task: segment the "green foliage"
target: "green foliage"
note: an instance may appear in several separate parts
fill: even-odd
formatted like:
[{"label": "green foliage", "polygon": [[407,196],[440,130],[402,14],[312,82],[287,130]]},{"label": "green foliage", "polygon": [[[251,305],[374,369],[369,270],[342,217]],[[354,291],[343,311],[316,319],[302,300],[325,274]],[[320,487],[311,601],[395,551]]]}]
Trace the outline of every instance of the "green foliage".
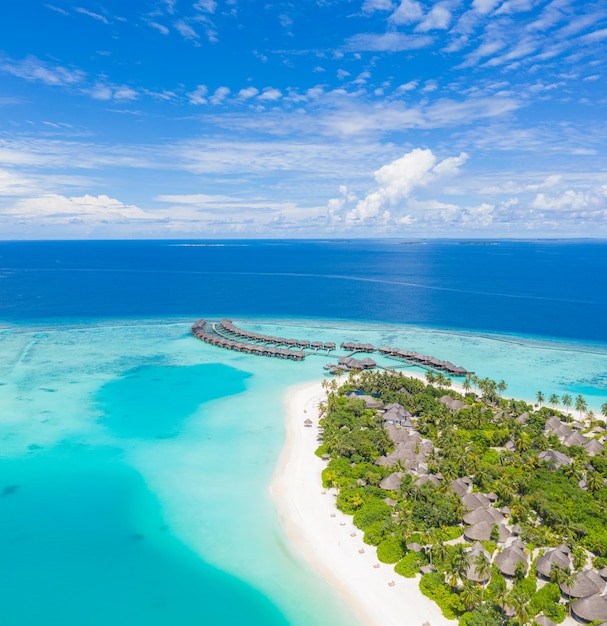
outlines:
[{"label": "green foliage", "polygon": [[340,490],[336,498],[336,505],[339,510],[348,515],[353,515],[364,503],[364,499],[365,491],[363,487],[356,486],[354,484]]},{"label": "green foliage", "polygon": [[359,528],[364,530],[372,524],[379,521],[385,521],[391,517],[391,510],[390,506],[381,500],[371,500],[355,512],[353,519],[353,523]]},{"label": "green foliage", "polygon": [[458,594],[453,592],[449,586],[444,581],[440,573],[434,572],[421,577],[420,586],[422,593],[434,601],[440,608],[446,619],[455,619],[464,612],[464,607]]},{"label": "green foliage", "polygon": [[384,563],[394,564],[401,560],[405,555],[406,549],[402,542],[403,541],[396,537],[393,536],[385,538],[378,546],[377,551],[378,560]]},{"label": "green foliage", "polygon": [[461,501],[455,493],[450,491],[446,492],[438,489],[431,483],[427,482],[420,486],[412,486],[408,496],[415,499],[415,506],[411,513],[411,519],[420,529],[427,529],[445,526],[452,526],[460,522],[461,518]]},{"label": "green foliage", "polygon": [[528,576],[516,581],[514,588],[520,590],[521,592],[531,596],[536,592],[537,586],[537,578],[536,574],[532,571]]},{"label": "green foliage", "polygon": [[394,569],[400,575],[408,578],[412,578],[420,572],[420,567],[426,563],[425,557],[420,553],[411,551],[406,553],[404,557],[397,562]]},{"label": "green foliage", "polygon": [[459,626],[501,626],[502,620],[500,613],[495,608],[485,604],[480,607],[476,610],[471,612],[467,612],[463,614],[459,621]]},{"label": "green foliage", "polygon": [[315,451],[315,455],[319,457],[320,458],[322,458],[324,454],[328,454],[328,451],[327,446],[323,443],[322,445],[318,447]]},{"label": "green foliage", "polygon": [[363,541],[369,545],[378,546],[386,536],[386,526],[384,521],[376,521],[365,528],[364,536]]},{"label": "green foliage", "polygon": [[[553,621],[558,622],[562,621],[566,614],[566,610],[564,606],[558,605],[561,595],[560,589],[556,583],[548,583],[532,595],[529,605],[531,615],[535,616],[541,613]],[[562,613],[562,618],[558,619],[561,615]]]}]

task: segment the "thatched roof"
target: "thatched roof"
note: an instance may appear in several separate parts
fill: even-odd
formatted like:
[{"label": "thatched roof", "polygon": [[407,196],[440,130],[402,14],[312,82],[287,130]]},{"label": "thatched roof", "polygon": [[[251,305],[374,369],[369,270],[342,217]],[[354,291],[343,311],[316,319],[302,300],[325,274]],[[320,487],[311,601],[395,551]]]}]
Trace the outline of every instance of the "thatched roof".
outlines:
[{"label": "thatched roof", "polygon": [[582,446],[588,443],[588,439],[579,432],[575,432],[569,436],[565,438],[564,443],[567,446]]},{"label": "thatched roof", "polygon": [[[585,570],[576,574],[574,585],[570,586],[562,584],[560,586],[562,592],[572,598],[585,598],[601,592],[605,589],[605,582],[597,572],[593,570]],[[595,619],[603,619],[601,618],[592,618]]]},{"label": "thatched roof", "polygon": [[594,456],[601,453],[605,450],[605,446],[596,439],[591,439],[584,444],[584,448],[589,456]]},{"label": "thatched roof", "polygon": [[416,480],[415,480],[413,484],[419,486],[425,483],[430,482],[434,485],[439,485],[441,481],[436,475],[430,475],[426,474],[421,476]]},{"label": "thatched roof", "polygon": [[481,543],[477,541],[471,547],[469,551],[470,563],[464,575],[467,579],[473,582],[485,583],[490,577],[490,573],[483,576],[479,575],[474,564],[474,561],[479,554],[484,554],[488,561],[491,562],[491,556]]},{"label": "thatched roof", "polygon": [[556,624],[551,620],[545,616],[541,615],[542,616],[537,616],[535,619],[535,623],[539,626],[556,626]]},{"label": "thatched roof", "polygon": [[607,580],[607,567],[604,567],[598,571],[599,574],[602,578]]},{"label": "thatched roof", "polygon": [[529,417],[529,412],[524,412],[516,418],[516,421],[521,424],[525,424],[528,421]]},{"label": "thatched roof", "polygon": [[599,594],[595,594],[575,601],[572,605],[572,612],[580,619],[588,622],[596,620],[607,620],[607,599]]},{"label": "thatched roof", "polygon": [[539,453],[537,458],[548,463],[553,467],[557,468],[563,465],[568,465],[572,462],[571,458],[563,453],[553,450],[547,450]]},{"label": "thatched roof", "polygon": [[468,493],[462,496],[462,501],[467,510],[472,511],[479,508],[486,508],[491,504],[488,498],[484,494],[478,493]]},{"label": "thatched roof", "polygon": [[471,525],[464,529],[464,537],[469,541],[486,541],[490,540],[491,530],[493,525],[490,523],[485,521],[477,524]]},{"label": "thatched roof", "polygon": [[550,578],[550,573],[553,565],[557,565],[562,568],[571,567],[571,562],[568,554],[564,553],[558,548],[556,548],[547,552],[536,560],[536,568],[539,574],[546,578]]},{"label": "thatched roof", "polygon": [[412,542],[407,544],[407,549],[410,551],[416,552],[420,552],[423,550],[423,546],[420,544],[416,542]]},{"label": "thatched roof", "polygon": [[383,489],[391,491],[395,491],[399,489],[401,485],[404,473],[398,472],[389,475],[380,482],[379,485]]},{"label": "thatched roof", "polygon": [[472,482],[469,477],[463,477],[451,481],[451,486],[454,492],[461,497],[462,497],[468,493],[471,487]]},{"label": "thatched roof", "polygon": [[514,547],[508,547],[496,556],[494,562],[503,575],[512,577],[515,573],[516,567],[519,562],[523,563],[525,567],[525,572],[527,569],[527,556],[521,549]]},{"label": "thatched roof", "polygon": [[463,516],[463,521],[467,524],[477,524],[484,521],[488,522],[491,524],[499,524],[506,518],[496,509],[492,507],[487,508],[479,508],[467,513]]}]

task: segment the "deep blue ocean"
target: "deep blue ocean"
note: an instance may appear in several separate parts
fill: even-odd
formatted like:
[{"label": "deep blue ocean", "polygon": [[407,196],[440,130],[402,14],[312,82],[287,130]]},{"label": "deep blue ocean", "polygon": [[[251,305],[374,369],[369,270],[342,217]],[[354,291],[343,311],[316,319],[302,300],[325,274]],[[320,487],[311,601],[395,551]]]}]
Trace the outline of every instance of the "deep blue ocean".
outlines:
[{"label": "deep blue ocean", "polygon": [[126,242],[0,242],[0,320],[25,320],[59,317],[86,318],[215,314],[375,321],[575,339],[607,341],[607,241],[515,241],[481,242],[436,241],[236,241],[189,245],[185,242],[148,241]]},{"label": "deep blue ocean", "polygon": [[217,626],[356,626],[358,622],[340,597],[293,552],[282,532],[268,487],[284,440],[284,393],[288,387],[323,377],[326,356],[314,355],[299,364],[230,352],[200,343],[190,334],[190,324],[198,318],[227,316],[250,329],[268,334],[332,341],[353,340],[399,346],[447,359],[487,376],[506,379],[512,394],[532,400],[536,391],[584,394],[595,411],[607,397],[607,241],[412,242],[356,241],[103,242],[0,242],[0,626]]}]

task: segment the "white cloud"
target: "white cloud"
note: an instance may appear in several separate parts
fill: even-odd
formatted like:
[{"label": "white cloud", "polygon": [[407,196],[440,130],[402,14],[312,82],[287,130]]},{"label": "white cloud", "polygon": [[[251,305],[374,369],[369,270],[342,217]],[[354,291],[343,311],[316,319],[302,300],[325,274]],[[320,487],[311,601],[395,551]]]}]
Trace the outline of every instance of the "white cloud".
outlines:
[{"label": "white cloud", "polygon": [[433,37],[426,35],[409,35],[397,32],[388,32],[383,34],[363,33],[354,36],[349,39],[346,44],[348,50],[353,51],[373,51],[396,52],[419,49],[429,46],[433,41]]},{"label": "white cloud", "polygon": [[126,86],[120,86],[114,91],[113,98],[117,100],[133,100],[138,97],[138,93],[130,87]]},{"label": "white cloud", "polygon": [[148,22],[149,26],[153,28],[159,32],[164,35],[168,35],[170,31],[167,27],[161,24],[151,21],[153,22]]},{"label": "white cloud", "polygon": [[0,196],[21,196],[32,191],[32,181],[8,170],[0,169]]},{"label": "white cloud", "polygon": [[473,0],[473,9],[478,13],[482,15],[487,15],[499,4],[501,0]]},{"label": "white cloud", "polygon": [[176,29],[185,39],[190,40],[198,40],[199,36],[197,32],[188,24],[181,20],[177,20],[174,25]]},{"label": "white cloud", "polygon": [[251,86],[251,87],[241,89],[238,93],[238,97],[239,97],[245,100],[252,98],[259,94],[259,90],[256,88]]},{"label": "white cloud", "polygon": [[421,20],[423,16],[423,10],[421,4],[415,0],[401,0],[401,1],[399,6],[389,19],[396,24],[407,24]]},{"label": "white cloud", "polygon": [[196,105],[207,104],[208,100],[206,96],[208,95],[208,88],[204,85],[199,85],[194,91],[186,94],[188,96],[190,104]]},{"label": "white cloud", "polygon": [[264,101],[276,101],[278,100],[283,96],[280,90],[274,88],[267,87],[263,91],[257,98]]},{"label": "white cloud", "polygon": [[363,12],[367,13],[371,13],[377,11],[391,11],[394,9],[394,5],[391,0],[365,0],[362,7]]},{"label": "white cloud", "polygon": [[80,70],[76,69],[70,69],[60,66],[53,66],[34,57],[28,57],[21,61],[4,61],[0,62],[0,70],[32,82],[41,82],[48,85],[55,86],[69,86],[80,83],[86,78],[86,74]]},{"label": "white cloud", "polygon": [[97,13],[92,12],[84,8],[80,7],[75,7],[75,11],[79,13],[90,17],[94,19],[102,22],[107,25],[109,23],[108,19],[104,16]]},{"label": "white cloud", "polygon": [[75,218],[87,221],[114,221],[124,219],[144,219],[152,217],[135,205],[126,205],[119,201],[106,195],[92,196],[87,194],[79,197],[68,197],[56,194],[49,194],[39,197],[23,198],[3,212],[19,219],[37,219],[57,221],[68,221]]},{"label": "white cloud", "polygon": [[198,0],[194,5],[194,9],[206,12],[211,14],[215,13],[217,6],[217,2],[214,0]]},{"label": "white cloud", "polygon": [[216,89],[212,96],[209,97],[210,103],[217,106],[223,103],[226,99],[230,93],[230,88],[222,86]]},{"label": "white cloud", "polygon": [[[430,149],[414,149],[408,153],[375,171],[374,177],[379,186],[369,193],[344,215],[347,222],[363,222],[378,219],[384,223],[392,217],[391,209],[399,209],[416,188],[423,187],[438,179],[458,173],[460,167],[467,159],[467,155],[463,153],[456,157],[451,157],[437,163],[437,159]],[[328,209],[330,215],[335,215],[338,211],[342,211],[346,203],[346,199],[342,192],[342,198],[333,199],[329,202]]]},{"label": "white cloud", "polygon": [[451,12],[444,6],[440,4],[436,4],[431,10],[422,22],[414,29],[419,32],[427,32],[431,30],[447,30],[450,24],[452,17]]}]

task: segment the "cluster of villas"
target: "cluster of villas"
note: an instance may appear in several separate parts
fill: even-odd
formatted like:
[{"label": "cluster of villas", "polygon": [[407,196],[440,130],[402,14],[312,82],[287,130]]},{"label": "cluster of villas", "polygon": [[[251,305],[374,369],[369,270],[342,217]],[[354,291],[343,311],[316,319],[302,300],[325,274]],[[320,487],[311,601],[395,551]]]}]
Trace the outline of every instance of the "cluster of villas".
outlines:
[{"label": "cluster of villas", "polygon": [[417,364],[437,370],[442,371],[450,375],[457,376],[465,376],[473,373],[460,366],[457,366],[450,362],[441,360],[431,356],[423,355],[418,353],[391,347],[384,346],[377,349],[383,355]]},{"label": "cluster of villas", "polygon": [[[450,488],[461,500],[465,512],[462,521],[465,526],[463,537],[469,544],[469,565],[464,575],[470,581],[482,584],[489,582],[490,574],[478,572],[474,564],[475,557],[482,552],[504,577],[513,578],[521,567],[526,573],[530,566],[530,560],[540,554],[540,549],[531,550],[521,539],[521,528],[511,522],[511,510],[508,506],[497,507],[498,496],[494,493],[474,493],[472,477],[462,477],[450,481]],[[435,447],[431,440],[423,438],[416,430],[413,415],[398,403],[383,404],[378,398],[351,392],[350,396],[364,400],[367,407],[376,410],[383,419],[385,427],[395,445],[395,450],[375,460],[377,465],[389,467],[398,466],[401,470],[392,473],[380,482],[380,487],[388,491],[398,492],[406,472],[412,476],[417,486],[429,482],[439,486],[445,479],[441,474],[428,474],[428,459]],[[571,608],[572,614],[583,623],[605,621],[601,626],[607,626],[606,567],[597,571],[589,567],[576,574],[573,584],[560,584],[561,593],[572,601]],[[572,568],[571,549],[565,544],[555,548],[546,550],[535,562],[539,586],[549,582],[553,565],[563,568]],[[555,416],[546,423],[546,434],[557,434],[566,445],[583,445],[591,456],[604,451],[604,445],[595,439],[576,437],[577,432]],[[556,468],[560,464],[552,461],[562,455],[571,464],[571,459],[558,451],[548,450],[538,455]],[[445,394],[440,401],[456,412],[466,404]],[[500,549],[493,558],[481,542],[495,540]],[[541,615],[538,622],[544,626],[554,626],[553,622]],[[407,546],[409,550],[421,551],[424,547],[413,542]],[[421,567],[422,574],[437,570],[431,564]],[[396,506],[396,501],[389,497],[384,500],[389,506]]]}]

